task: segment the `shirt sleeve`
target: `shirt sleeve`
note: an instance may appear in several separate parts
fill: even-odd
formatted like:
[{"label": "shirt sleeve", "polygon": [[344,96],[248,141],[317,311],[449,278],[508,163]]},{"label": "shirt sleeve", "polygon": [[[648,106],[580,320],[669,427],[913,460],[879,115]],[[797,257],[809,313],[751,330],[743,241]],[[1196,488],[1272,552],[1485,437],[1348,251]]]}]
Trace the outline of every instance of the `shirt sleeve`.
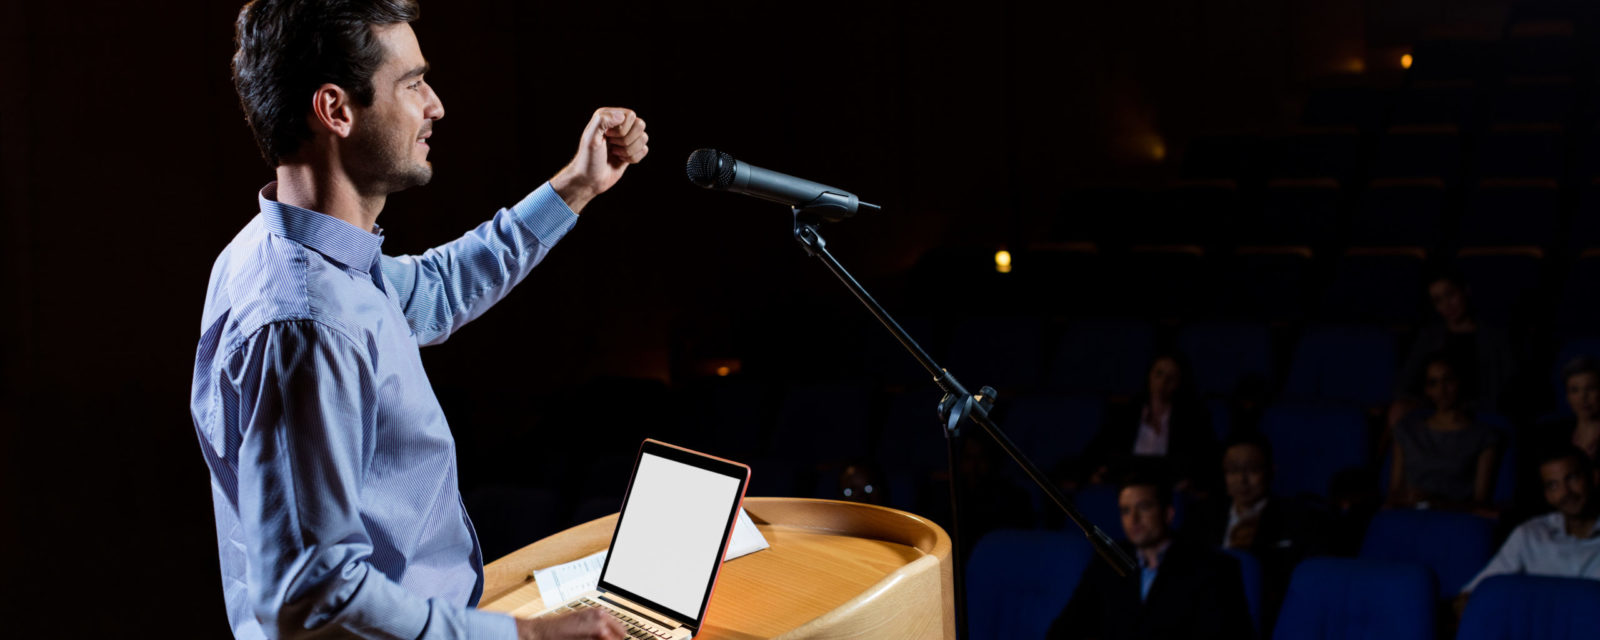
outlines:
[{"label": "shirt sleeve", "polygon": [[1469,593],[1475,589],[1478,584],[1490,577],[1509,574],[1520,574],[1525,572],[1527,549],[1530,543],[1526,525],[1516,528],[1485,568],[1462,589],[1462,593]]},{"label": "shirt sleeve", "polygon": [[392,286],[419,345],[441,344],[454,332],[498,302],[536,266],[576,222],[577,216],[547,182],[512,207],[504,209],[463,237],[415,256],[381,257],[382,272]]},{"label": "shirt sleeve", "polygon": [[373,369],[368,354],[343,333],[315,321],[293,321],[268,325],[252,336],[233,355],[229,374],[237,385],[242,438],[238,451],[240,520],[248,548],[247,588],[256,619],[270,638],[292,638],[333,636],[390,639],[516,638],[515,622],[507,616],[465,608],[462,604],[423,598],[404,589],[368,562],[375,548],[361,517],[361,482],[373,459],[376,403]]}]

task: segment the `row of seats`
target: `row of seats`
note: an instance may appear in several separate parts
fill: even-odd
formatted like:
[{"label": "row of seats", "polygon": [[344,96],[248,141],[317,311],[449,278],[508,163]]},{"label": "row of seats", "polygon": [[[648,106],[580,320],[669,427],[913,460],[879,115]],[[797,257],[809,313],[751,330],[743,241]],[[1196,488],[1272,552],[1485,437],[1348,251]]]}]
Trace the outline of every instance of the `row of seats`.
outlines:
[{"label": "row of seats", "polygon": [[[1358,558],[1309,558],[1296,569],[1272,633],[1279,638],[1307,637],[1430,640],[1436,637],[1435,602],[1452,595],[1486,563],[1494,548],[1488,544],[1487,522],[1445,522],[1474,516],[1447,513],[1398,511],[1380,513]],[[1029,530],[997,530],[980,540],[966,568],[968,627],[971,639],[1041,638],[1072,595],[1086,566],[1099,560],[1086,540],[1076,533]],[[1547,640],[1590,638],[1600,626],[1600,583],[1583,579],[1507,575],[1486,579],[1474,592],[1456,637],[1461,640],[1521,638]],[[1262,626],[1261,566],[1247,553],[1230,552],[1240,563],[1246,598],[1258,629]],[[1443,537],[1429,538],[1409,526]]]}]

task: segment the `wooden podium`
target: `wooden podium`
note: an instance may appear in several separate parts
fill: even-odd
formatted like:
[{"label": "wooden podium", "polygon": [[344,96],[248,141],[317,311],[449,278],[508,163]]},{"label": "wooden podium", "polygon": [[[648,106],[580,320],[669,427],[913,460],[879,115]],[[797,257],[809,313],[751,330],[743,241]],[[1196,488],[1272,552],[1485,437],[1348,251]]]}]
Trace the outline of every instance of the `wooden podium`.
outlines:
[{"label": "wooden podium", "polygon": [[[888,508],[839,501],[791,498],[746,498],[744,507],[772,547],[724,563],[699,639],[808,638],[955,638],[951,544],[943,529],[925,518]],[[534,571],[580,558],[608,548],[618,515],[612,514],[540,540],[487,565],[481,609],[528,617],[546,609],[533,578]]]}]

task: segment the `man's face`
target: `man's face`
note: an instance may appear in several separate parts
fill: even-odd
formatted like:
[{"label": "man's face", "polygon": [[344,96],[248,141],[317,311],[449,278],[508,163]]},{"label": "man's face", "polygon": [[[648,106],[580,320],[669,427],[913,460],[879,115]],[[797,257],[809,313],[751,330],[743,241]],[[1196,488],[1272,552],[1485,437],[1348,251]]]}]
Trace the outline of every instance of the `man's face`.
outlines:
[{"label": "man's face", "polygon": [[1588,511],[1590,495],[1594,492],[1593,474],[1583,472],[1577,462],[1569,458],[1548,461],[1540,466],[1540,472],[1546,500],[1552,506],[1568,517],[1579,517]]},{"label": "man's face", "polygon": [[1124,488],[1119,495],[1119,506],[1124,532],[1136,548],[1144,549],[1159,545],[1167,539],[1168,527],[1173,514],[1172,508],[1161,505],[1155,487],[1143,485],[1133,485]]},{"label": "man's face", "polygon": [[1255,444],[1243,443],[1231,446],[1225,452],[1223,466],[1226,488],[1235,505],[1242,506],[1253,505],[1267,495],[1269,470],[1264,452]]},{"label": "man's face", "polygon": [[402,23],[374,27],[374,32],[385,49],[384,61],[371,79],[375,99],[370,107],[354,106],[358,115],[349,142],[350,159],[345,165],[364,195],[382,195],[425,184],[432,178],[432,168],[427,159],[429,148],[426,138],[432,134],[434,121],[444,117],[442,102],[422,77],[428,68],[413,30],[409,24]]}]

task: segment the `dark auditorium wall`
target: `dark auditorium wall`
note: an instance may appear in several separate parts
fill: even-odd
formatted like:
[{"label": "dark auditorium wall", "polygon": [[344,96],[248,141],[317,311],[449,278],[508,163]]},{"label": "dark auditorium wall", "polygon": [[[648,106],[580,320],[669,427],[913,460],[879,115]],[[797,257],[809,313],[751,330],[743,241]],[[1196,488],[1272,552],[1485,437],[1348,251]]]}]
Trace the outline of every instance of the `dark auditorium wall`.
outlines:
[{"label": "dark auditorium wall", "polygon": [[[448,113],[433,138],[434,184],[392,198],[382,218],[388,252],[415,252],[454,237],[552,174],[570,157],[587,114],[602,104],[634,107],[649,121],[652,154],[585,213],[579,226],[511,298],[446,345],[423,352],[461,440],[464,483],[500,428],[599,374],[670,381],[673,334],[727,326],[777,344],[816,321],[870,323],[827,273],[793,246],[785,210],[761,201],[697,190],[682,177],[683,158],[696,147],[718,147],[757,164],[853,190],[887,210],[827,229],[831,248],[892,304],[911,262],[926,249],[948,243],[1017,244],[1070,183],[1155,180],[1167,170],[1150,149],[1198,129],[1278,122],[1290,111],[1278,97],[1365,54],[1373,4],[1408,7],[1420,19],[1437,19],[1451,2],[1337,3],[1271,0],[1032,3],[817,2],[571,3],[498,1],[426,2],[417,30]],[[198,637],[225,634],[207,484],[186,404],[199,316],[211,260],[255,210],[255,191],[269,179],[237,107],[227,71],[236,2],[7,2],[0,6],[0,267],[5,275],[0,399],[5,471],[3,497],[7,624],[76,636],[102,632]],[[1404,15],[1381,25],[1384,37],[1405,37]]]}]

